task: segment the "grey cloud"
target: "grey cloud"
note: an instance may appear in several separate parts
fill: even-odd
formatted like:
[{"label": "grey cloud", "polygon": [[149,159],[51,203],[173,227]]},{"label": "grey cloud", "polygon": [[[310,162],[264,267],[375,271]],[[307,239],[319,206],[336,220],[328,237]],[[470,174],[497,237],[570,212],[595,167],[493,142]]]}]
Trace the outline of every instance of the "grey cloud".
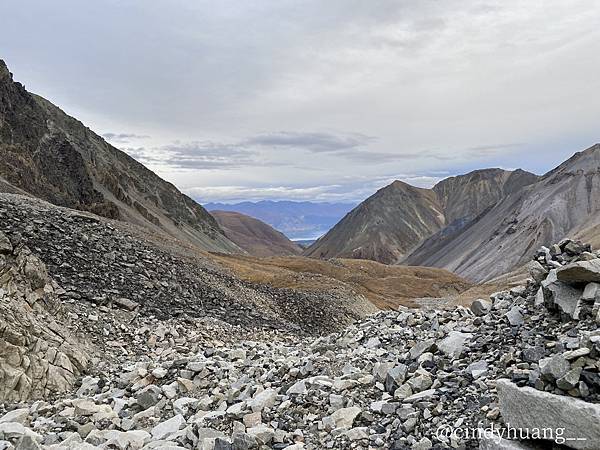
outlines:
[{"label": "grey cloud", "polygon": [[148,139],[151,137],[147,135],[141,135],[130,133],[116,133],[109,132],[101,134],[101,136],[108,141],[119,144],[129,143],[132,140]]},{"label": "grey cloud", "polygon": [[505,152],[516,151],[517,149],[526,145],[525,143],[506,143],[502,144],[492,144],[475,146],[465,149],[465,153],[466,153],[470,156],[476,157],[491,156]]},{"label": "grey cloud", "polygon": [[375,137],[368,136],[356,133],[346,134],[337,134],[321,132],[310,132],[306,133],[300,132],[282,131],[280,132],[258,135],[245,140],[246,144],[253,146],[255,145],[268,147],[305,149],[313,152],[320,153],[338,152],[343,150],[354,149],[365,146],[377,140]]},{"label": "grey cloud", "polygon": [[234,185],[199,187],[194,187],[184,190],[187,194],[201,202],[211,202],[226,201],[230,202],[245,201],[257,201],[267,199],[279,200],[283,199],[301,201],[332,202],[359,202],[372,195],[379,189],[399,179],[418,187],[430,187],[442,179],[438,176],[425,174],[397,174],[374,177],[357,177],[351,180],[343,180],[335,184],[326,184],[312,185],[304,184],[282,185]]},{"label": "grey cloud", "polygon": [[229,169],[249,166],[257,163],[257,152],[231,145],[206,141],[194,141],[192,142],[178,142],[158,147],[148,149],[142,148],[125,150],[136,159],[150,163],[163,165],[171,168],[195,170],[210,169]]}]

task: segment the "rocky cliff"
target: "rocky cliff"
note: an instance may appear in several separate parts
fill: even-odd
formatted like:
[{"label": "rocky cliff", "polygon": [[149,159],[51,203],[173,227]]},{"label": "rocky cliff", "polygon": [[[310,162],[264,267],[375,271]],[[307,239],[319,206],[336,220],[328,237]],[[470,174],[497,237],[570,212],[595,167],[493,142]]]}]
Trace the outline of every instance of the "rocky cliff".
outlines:
[{"label": "rocky cliff", "polygon": [[110,218],[114,218],[163,231],[208,250],[219,251],[239,251],[238,247],[226,238],[211,215],[198,204],[178,191],[176,187],[165,181],[124,153],[105,142],[102,138],[46,100],[29,92],[19,83],[14,81],[4,62],[0,60],[0,189],[5,192],[25,192],[58,205],[92,212]]}]

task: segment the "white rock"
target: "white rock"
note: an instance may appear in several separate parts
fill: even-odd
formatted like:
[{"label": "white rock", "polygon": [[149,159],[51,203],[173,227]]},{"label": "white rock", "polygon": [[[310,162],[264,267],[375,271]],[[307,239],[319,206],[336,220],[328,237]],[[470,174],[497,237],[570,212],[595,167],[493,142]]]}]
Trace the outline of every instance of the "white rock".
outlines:
[{"label": "white rock", "polygon": [[564,428],[563,438],[574,439],[567,442],[569,446],[576,449],[591,450],[597,449],[598,438],[600,434],[600,404],[589,403],[570,397],[552,394],[527,387],[520,388],[508,380],[500,379],[496,384],[498,392],[500,408],[504,421],[515,428],[540,429],[548,428],[553,429]]},{"label": "white rock", "polygon": [[448,336],[438,343],[438,349],[451,358],[455,358],[461,355],[464,349],[465,344],[472,339],[473,334],[455,331],[451,331]]},{"label": "white rock", "polygon": [[254,412],[261,411],[266,408],[271,408],[275,405],[277,398],[277,391],[274,389],[267,389],[257,394],[256,394],[252,400],[248,401],[248,405]]},{"label": "white rock", "polygon": [[185,425],[186,421],[182,415],[176,415],[170,419],[161,423],[157,425],[151,430],[152,438],[156,440],[164,439],[180,430]]},{"label": "white rock", "polygon": [[334,425],[334,428],[351,428],[357,416],[362,412],[361,408],[354,406],[355,407],[342,408],[334,412],[330,417]]},{"label": "white rock", "polygon": [[0,418],[0,423],[15,422],[23,425],[28,417],[29,415],[29,408],[19,408],[21,409],[16,409],[7,413]]}]

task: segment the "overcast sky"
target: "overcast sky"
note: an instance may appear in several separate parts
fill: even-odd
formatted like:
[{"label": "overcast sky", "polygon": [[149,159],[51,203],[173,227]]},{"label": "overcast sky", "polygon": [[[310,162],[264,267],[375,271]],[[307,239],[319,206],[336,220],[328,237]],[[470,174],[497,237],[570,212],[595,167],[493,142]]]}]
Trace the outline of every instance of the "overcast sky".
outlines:
[{"label": "overcast sky", "polygon": [[542,174],[572,154],[600,140],[600,1],[514,1],[286,0],[142,1],[21,0],[0,2],[0,54],[14,74],[31,91],[44,96],[201,202],[249,199],[328,200],[361,200],[396,178],[424,187],[442,178],[482,167],[524,168]]}]

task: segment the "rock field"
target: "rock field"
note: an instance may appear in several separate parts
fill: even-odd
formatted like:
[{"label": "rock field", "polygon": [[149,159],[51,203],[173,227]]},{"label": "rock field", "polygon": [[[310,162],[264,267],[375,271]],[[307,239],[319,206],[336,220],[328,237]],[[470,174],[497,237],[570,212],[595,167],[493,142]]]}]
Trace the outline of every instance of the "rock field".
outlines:
[{"label": "rock field", "polygon": [[[290,297],[280,304],[273,299],[278,292],[261,292],[210,267],[194,266],[190,275],[154,248],[128,238],[122,229],[102,227],[85,215],[51,215],[41,203],[22,213],[11,196],[0,209],[0,432],[0,449],[169,449],[190,448],[207,450],[282,449],[465,449],[600,448],[600,257],[584,244],[567,240],[539,251],[529,266],[531,278],[527,285],[474,301],[470,308],[386,310],[351,323],[349,317],[334,317],[335,298],[305,306],[313,299]],[[471,435],[468,430],[560,427],[562,440],[511,440]],[[207,300],[199,306],[193,302],[196,295]]]}]

